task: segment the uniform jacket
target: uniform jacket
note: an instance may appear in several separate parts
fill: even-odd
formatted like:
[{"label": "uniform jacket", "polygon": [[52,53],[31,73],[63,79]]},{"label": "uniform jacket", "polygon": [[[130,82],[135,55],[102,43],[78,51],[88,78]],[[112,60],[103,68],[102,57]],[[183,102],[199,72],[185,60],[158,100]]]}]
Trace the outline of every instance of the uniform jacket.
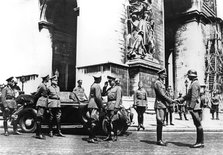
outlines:
[{"label": "uniform jacket", "polygon": [[200,85],[197,78],[195,78],[191,83],[191,84],[188,90],[188,93],[180,99],[179,99],[181,102],[185,100],[189,101],[188,102],[188,108],[194,110],[200,110],[201,108],[200,93]]},{"label": "uniform jacket", "polygon": [[81,87],[78,86],[74,88],[73,91],[75,93],[84,93],[84,89],[85,88]]},{"label": "uniform jacket", "polygon": [[139,89],[137,89],[134,94],[134,105],[139,106],[146,107],[147,105],[147,93],[145,89],[143,88]]},{"label": "uniform jacket", "polygon": [[167,107],[167,104],[171,104],[173,100],[169,97],[166,95],[166,91],[165,86],[162,80],[161,79],[157,79],[154,85],[154,88],[156,96],[154,107],[156,109],[162,109]]},{"label": "uniform jacket", "polygon": [[48,97],[49,95],[48,103],[48,107],[51,108],[56,108],[61,107],[61,103],[59,95],[60,91],[60,90],[59,86],[52,85],[48,87]]},{"label": "uniform jacket", "polygon": [[107,110],[114,110],[116,108],[120,108],[120,106],[122,103],[122,90],[120,86],[116,85],[116,86],[109,88],[107,92],[108,103],[107,104]]},{"label": "uniform jacket", "polygon": [[36,106],[45,107],[47,107],[48,101],[47,97],[48,99],[48,90],[46,84],[42,83],[38,86],[37,91],[35,95],[37,99],[38,98]]},{"label": "uniform jacket", "polygon": [[93,108],[97,109],[102,107],[102,97],[101,95],[102,91],[100,86],[99,83],[93,83],[91,86],[90,90],[89,101],[88,108]]},{"label": "uniform jacket", "polygon": [[18,107],[17,106],[15,99],[15,95],[13,89],[8,85],[4,87],[2,91],[2,103],[4,108],[10,108],[14,109]]},{"label": "uniform jacket", "polygon": [[219,105],[220,100],[221,100],[219,95],[216,95],[212,97],[211,101],[212,105]]}]

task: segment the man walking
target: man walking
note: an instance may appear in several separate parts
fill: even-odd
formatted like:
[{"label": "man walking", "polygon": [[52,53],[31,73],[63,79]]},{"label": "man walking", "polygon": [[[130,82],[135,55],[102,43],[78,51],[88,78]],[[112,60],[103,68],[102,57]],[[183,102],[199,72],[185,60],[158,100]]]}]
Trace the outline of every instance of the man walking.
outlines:
[{"label": "man walking", "polygon": [[7,79],[6,78],[7,84],[3,89],[2,92],[2,106],[3,118],[4,134],[5,136],[9,136],[8,127],[7,121],[11,119],[13,126],[14,135],[15,134],[20,135],[21,133],[17,131],[17,124],[16,120],[18,116],[15,114],[13,114],[17,108],[17,105],[15,99],[15,94],[13,90],[14,80],[13,82],[13,77],[11,77]]},{"label": "man walking", "polygon": [[179,102],[188,101],[188,109],[191,115],[195,126],[196,126],[197,134],[197,139],[195,144],[191,146],[193,147],[191,148],[203,148],[204,146],[204,141],[203,128],[201,123],[202,117],[202,110],[200,96],[200,85],[198,81],[197,75],[197,71],[191,69],[191,70],[188,71],[187,74],[188,77],[191,82],[191,84],[186,95],[181,98],[177,99]]},{"label": "man walking", "polygon": [[166,71],[165,69],[161,69],[161,70],[157,72],[157,73],[159,77],[155,82],[154,86],[156,97],[154,106],[156,114],[157,126],[156,133],[157,131],[157,145],[166,146],[166,143],[162,141],[162,130],[164,123],[164,121],[167,105],[173,104],[172,103],[175,101],[171,99],[171,98],[166,95],[166,91],[164,83],[164,79],[165,79],[167,75],[166,76]]}]

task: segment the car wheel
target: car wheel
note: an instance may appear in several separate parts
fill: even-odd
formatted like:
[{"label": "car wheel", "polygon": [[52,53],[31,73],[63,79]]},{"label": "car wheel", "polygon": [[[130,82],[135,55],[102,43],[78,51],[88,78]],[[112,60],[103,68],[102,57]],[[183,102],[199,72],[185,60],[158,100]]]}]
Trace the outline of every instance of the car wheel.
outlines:
[{"label": "car wheel", "polygon": [[[121,121],[118,121],[118,126],[117,133],[118,135],[122,135],[123,134],[127,131],[128,127],[129,126],[125,125],[127,124]],[[108,130],[109,122],[107,118],[104,118],[102,121],[102,129],[105,134],[108,134]]]},{"label": "car wheel", "polygon": [[34,114],[30,112],[27,112],[25,113],[21,116],[19,120],[19,124],[23,132],[31,133],[35,131],[37,127],[35,120],[35,116]]}]

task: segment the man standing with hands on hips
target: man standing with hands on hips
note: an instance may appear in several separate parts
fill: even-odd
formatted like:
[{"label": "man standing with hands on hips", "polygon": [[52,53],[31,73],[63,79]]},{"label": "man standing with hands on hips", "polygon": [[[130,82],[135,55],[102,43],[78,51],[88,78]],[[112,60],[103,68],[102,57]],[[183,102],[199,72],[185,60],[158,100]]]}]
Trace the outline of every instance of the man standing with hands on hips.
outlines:
[{"label": "man standing with hands on hips", "polygon": [[157,72],[159,78],[155,81],[154,86],[156,97],[154,107],[156,113],[157,127],[157,145],[165,146],[167,145],[166,143],[162,141],[162,129],[164,124],[164,120],[166,112],[166,109],[169,105],[174,103],[174,100],[173,100],[169,97],[166,95],[166,89],[164,84],[164,80],[167,76],[166,74],[166,70],[165,69],[161,69],[161,70]]},{"label": "man standing with hands on hips", "polygon": [[195,144],[191,146],[193,147],[191,148],[203,148],[204,146],[204,141],[203,128],[201,124],[202,116],[202,112],[200,96],[200,85],[198,81],[197,75],[197,71],[191,69],[191,70],[188,71],[187,74],[188,77],[191,82],[191,84],[186,95],[181,98],[177,99],[179,101],[177,102],[182,102],[186,100],[187,101],[189,102],[188,107],[188,109],[191,115],[195,126],[196,126],[197,134],[197,140]]}]

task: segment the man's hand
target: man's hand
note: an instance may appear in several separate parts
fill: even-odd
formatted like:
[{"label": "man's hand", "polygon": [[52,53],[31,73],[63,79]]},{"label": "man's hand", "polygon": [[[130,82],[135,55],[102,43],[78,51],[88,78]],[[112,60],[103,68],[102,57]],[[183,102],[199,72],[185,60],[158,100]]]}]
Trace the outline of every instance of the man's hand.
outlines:
[{"label": "man's hand", "polygon": [[117,114],[119,110],[120,109],[116,108],[114,110],[114,114]]},{"label": "man's hand", "polygon": [[137,109],[137,105],[133,105],[133,108],[136,109]]}]

